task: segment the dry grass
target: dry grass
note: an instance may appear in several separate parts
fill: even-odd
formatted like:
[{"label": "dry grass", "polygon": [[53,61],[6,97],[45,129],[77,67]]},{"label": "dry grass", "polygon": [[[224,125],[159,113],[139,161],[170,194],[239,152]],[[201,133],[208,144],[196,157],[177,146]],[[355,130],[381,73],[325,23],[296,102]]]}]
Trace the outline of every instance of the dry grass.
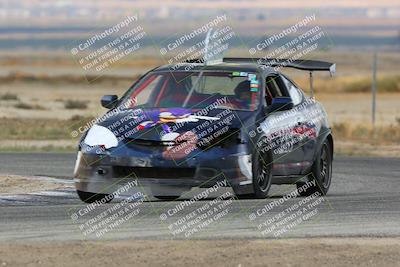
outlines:
[{"label": "dry grass", "polygon": [[[327,112],[330,123],[344,123],[370,125],[371,121],[372,108],[371,107],[371,94],[365,93],[354,93],[342,94],[340,93],[334,94],[316,93],[316,99],[322,103]],[[378,93],[376,100],[376,126],[383,126],[398,125],[397,120],[400,116],[400,93]]]},{"label": "dry grass", "polygon": [[0,132],[0,140],[53,140],[72,139],[71,132],[93,119],[92,117],[73,116],[72,118],[67,120],[53,119],[28,119],[22,118],[18,119],[10,118],[0,118],[0,125],[3,125],[2,129]]},{"label": "dry grass", "polygon": [[347,140],[335,140],[335,154],[350,156],[359,156],[364,157],[368,156],[379,157],[400,157],[400,145],[398,144],[382,145],[384,144],[373,144],[366,142],[355,141]]},{"label": "dry grass", "polygon": [[[372,80],[370,76],[364,75],[341,76],[332,78],[328,76],[324,75],[319,75],[315,78],[314,85],[314,91],[317,93],[367,93],[371,92]],[[377,79],[377,93],[391,93],[400,92],[400,75],[380,75]],[[308,77],[302,76],[298,76],[294,78],[294,79],[297,84],[307,92],[309,88],[309,81]]]},{"label": "dry grass", "polygon": [[341,123],[334,123],[332,126],[332,130],[334,134],[336,139],[343,140],[348,140],[357,141],[365,143],[386,145],[389,144],[396,144],[400,143],[400,125],[379,126],[374,128],[369,124],[354,124],[347,122],[343,122]]},{"label": "dry grass", "polygon": [[339,154],[362,156],[396,157],[400,157],[400,122],[391,125],[379,126],[373,128],[371,124],[362,124],[358,123],[356,124],[348,122],[342,122],[332,124],[332,129],[335,141],[335,152]]},{"label": "dry grass", "polygon": [[45,110],[47,109],[42,106],[37,104],[30,104],[22,102],[19,102],[15,104],[14,107],[18,109],[35,110]]},{"label": "dry grass", "polygon": [[[86,116],[92,116],[96,117],[107,112],[100,104],[100,100],[103,95],[108,94],[116,94],[121,96],[125,90],[129,87],[130,81],[129,84],[124,84],[114,87],[106,85],[99,85],[83,84],[79,86],[66,84],[57,86],[46,84],[36,84],[16,83],[12,85],[15,94],[18,94],[21,102],[31,105],[39,105],[45,108],[45,110],[37,109],[28,110],[15,107],[16,101],[4,101],[0,100],[0,117],[15,118],[44,119],[61,119],[66,120],[75,115]],[[86,109],[66,109],[64,102],[69,100],[78,100],[86,103]],[[0,94],[9,90],[11,85],[0,84]],[[77,106],[73,103],[74,107]]]},{"label": "dry grass", "polygon": [[19,99],[17,95],[12,93],[7,92],[1,95],[0,96],[0,100],[10,101],[14,101],[14,100],[18,101]]},{"label": "dry grass", "polygon": [[[382,92],[400,92],[400,76],[387,76],[385,77],[379,77],[377,80],[377,91]],[[344,91],[347,92],[371,92],[372,83],[372,79],[363,78],[362,79],[358,79],[350,83],[345,85]]]},{"label": "dry grass", "polygon": [[64,102],[64,105],[65,109],[80,109],[82,110],[87,109],[88,105],[86,101],[74,100],[68,100]]},{"label": "dry grass", "polygon": [[30,84],[39,83],[53,85],[68,84],[73,85],[90,83],[95,84],[100,84],[117,85],[123,82],[131,82],[137,79],[138,75],[127,76],[105,75],[100,76],[90,75],[75,75],[71,74],[65,75],[49,75],[41,73],[36,74],[19,71],[11,71],[8,75],[0,76],[0,83],[5,84],[11,84],[19,82]]}]

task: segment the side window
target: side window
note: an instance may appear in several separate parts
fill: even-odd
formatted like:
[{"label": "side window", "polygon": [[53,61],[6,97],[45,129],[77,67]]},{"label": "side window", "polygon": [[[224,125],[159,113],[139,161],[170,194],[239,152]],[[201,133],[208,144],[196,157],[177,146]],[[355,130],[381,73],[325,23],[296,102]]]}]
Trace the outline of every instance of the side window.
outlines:
[{"label": "side window", "polygon": [[277,78],[279,77],[275,76],[268,76],[266,80],[267,91],[270,93],[273,98],[281,96],[283,96],[282,90],[281,89],[278,85]]},{"label": "side window", "polygon": [[271,75],[266,78],[266,101],[268,105],[272,103],[272,99],[276,97],[287,96],[288,96],[285,87],[286,87],[281,78],[277,75]]},{"label": "side window", "polygon": [[283,76],[282,75],[282,80],[283,80],[285,84],[289,94],[292,99],[294,105],[296,105],[300,104],[303,98],[303,96],[302,94],[296,86],[290,81]]}]

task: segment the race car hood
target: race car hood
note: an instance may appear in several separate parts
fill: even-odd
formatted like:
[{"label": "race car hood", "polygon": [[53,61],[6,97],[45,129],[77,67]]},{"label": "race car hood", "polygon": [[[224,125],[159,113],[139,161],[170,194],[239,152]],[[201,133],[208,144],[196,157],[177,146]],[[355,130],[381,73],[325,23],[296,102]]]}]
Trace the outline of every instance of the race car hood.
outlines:
[{"label": "race car hood", "polygon": [[97,124],[107,128],[112,131],[119,140],[126,139],[139,139],[153,141],[162,141],[166,135],[180,134],[191,131],[202,137],[208,135],[207,129],[212,128],[216,131],[221,128],[240,129],[244,124],[250,120],[254,120],[254,112],[246,111],[238,111],[226,109],[212,109],[207,111],[196,109],[172,108],[153,108],[149,109],[129,109],[116,112],[111,111],[103,116]]}]

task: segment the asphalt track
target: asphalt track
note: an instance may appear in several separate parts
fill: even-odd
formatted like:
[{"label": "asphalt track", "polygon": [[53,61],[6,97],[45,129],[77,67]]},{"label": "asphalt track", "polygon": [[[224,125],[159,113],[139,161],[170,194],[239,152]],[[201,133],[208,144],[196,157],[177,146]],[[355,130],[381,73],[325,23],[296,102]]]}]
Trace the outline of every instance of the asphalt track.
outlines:
[{"label": "asphalt track", "polygon": [[95,213],[75,220],[70,217],[80,209],[88,207],[79,201],[74,192],[71,176],[75,159],[75,154],[2,153],[0,157],[0,173],[46,177],[54,177],[65,183],[65,188],[57,190],[15,195],[0,195],[0,241],[15,240],[95,240],[99,238],[103,240],[136,239],[174,239],[197,238],[201,239],[226,238],[274,238],[329,237],[358,236],[379,237],[400,236],[400,159],[390,158],[373,158],[335,157],[332,184],[329,194],[313,209],[308,209],[310,217],[287,227],[276,236],[277,230],[262,233],[267,228],[259,227],[262,223],[278,216],[304,199],[300,197],[288,199],[278,206],[252,220],[251,216],[271,202],[280,200],[285,192],[289,192],[295,188],[291,186],[274,186],[271,194],[275,196],[265,200],[241,200],[223,201],[225,213],[206,225],[189,234],[188,228],[182,232],[172,232],[179,229],[177,219],[185,217],[205,206],[214,204],[212,199],[195,202],[180,211],[179,216],[163,220],[159,217],[176,207],[185,200],[167,202],[159,201],[150,201],[140,202],[134,209],[138,212],[103,235],[96,236],[93,232],[89,234],[82,225],[90,219],[114,206],[118,201],[98,207]]}]

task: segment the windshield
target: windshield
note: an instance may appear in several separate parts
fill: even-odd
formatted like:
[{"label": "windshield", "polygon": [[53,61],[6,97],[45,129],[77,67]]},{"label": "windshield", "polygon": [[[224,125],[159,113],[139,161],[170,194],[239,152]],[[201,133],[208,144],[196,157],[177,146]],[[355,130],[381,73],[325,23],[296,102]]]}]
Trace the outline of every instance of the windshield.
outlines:
[{"label": "windshield", "polygon": [[148,74],[138,83],[131,88],[124,97],[122,101],[122,105],[129,103],[128,108],[200,108],[205,108],[214,103],[220,103],[215,108],[225,108],[229,109],[250,111],[255,110],[258,104],[258,92],[259,80],[256,73],[240,72],[210,71],[185,72],[153,72]]}]

